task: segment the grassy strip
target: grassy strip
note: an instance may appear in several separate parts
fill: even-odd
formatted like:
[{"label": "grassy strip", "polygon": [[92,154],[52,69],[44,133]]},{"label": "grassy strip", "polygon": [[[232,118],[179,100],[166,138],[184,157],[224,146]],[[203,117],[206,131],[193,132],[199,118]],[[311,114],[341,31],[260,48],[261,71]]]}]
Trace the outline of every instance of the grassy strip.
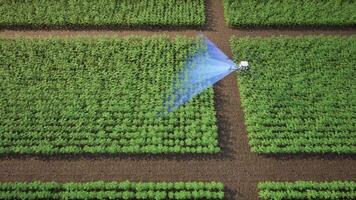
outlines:
[{"label": "grassy strip", "polygon": [[356,25],[356,1],[342,0],[325,0],[321,1],[317,0],[266,0],[262,1],[258,0],[224,0],[225,16],[227,23],[231,26],[241,27],[242,26],[352,26]]},{"label": "grassy strip", "polygon": [[241,73],[238,80],[240,87],[242,105],[244,109],[250,145],[253,152],[264,153],[356,153],[356,72],[355,68],[356,62],[356,37],[332,37],[315,36],[309,37],[236,38],[232,38],[232,47],[236,60],[248,60],[252,63],[250,69]]},{"label": "grassy strip", "polygon": [[0,0],[0,26],[74,26],[78,25],[85,26],[173,26],[200,26],[205,24],[205,9],[204,0],[142,0],[138,1],[126,0],[44,0],[17,1]]},{"label": "grassy strip", "polygon": [[300,181],[295,182],[263,182],[258,184],[259,191],[259,197],[264,200],[278,200],[287,199],[291,200],[298,199],[341,199],[356,199],[356,183],[351,181],[349,182],[336,181],[332,182],[322,182]]},{"label": "grassy strip", "polygon": [[0,183],[0,198],[3,199],[66,199],[159,199],[224,199],[224,185],[219,182],[136,182],[131,182],[127,181],[121,182],[107,182],[99,181],[97,182],[75,183],[38,182],[31,182],[27,183],[19,182]]},{"label": "grassy strip", "polygon": [[0,106],[0,154],[9,153],[39,153],[43,154],[62,153],[215,153],[219,151],[217,130],[213,96],[213,92],[211,88],[174,112],[163,118],[158,118],[158,113],[162,111],[163,101],[172,88],[172,81],[190,54],[202,48],[201,40],[182,38],[171,40],[165,37],[156,37],[146,38],[134,37],[123,39],[93,39],[88,38],[76,39],[0,39]]}]

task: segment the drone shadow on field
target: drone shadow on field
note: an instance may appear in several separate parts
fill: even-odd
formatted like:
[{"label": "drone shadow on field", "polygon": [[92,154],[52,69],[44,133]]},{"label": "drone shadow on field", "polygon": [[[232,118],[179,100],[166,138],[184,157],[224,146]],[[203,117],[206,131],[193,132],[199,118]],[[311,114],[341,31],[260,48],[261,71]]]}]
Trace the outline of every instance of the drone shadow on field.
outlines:
[{"label": "drone shadow on field", "polygon": [[232,200],[237,199],[237,192],[236,190],[232,190],[229,188],[225,186],[224,191],[224,195],[225,193],[224,199],[228,200]]}]

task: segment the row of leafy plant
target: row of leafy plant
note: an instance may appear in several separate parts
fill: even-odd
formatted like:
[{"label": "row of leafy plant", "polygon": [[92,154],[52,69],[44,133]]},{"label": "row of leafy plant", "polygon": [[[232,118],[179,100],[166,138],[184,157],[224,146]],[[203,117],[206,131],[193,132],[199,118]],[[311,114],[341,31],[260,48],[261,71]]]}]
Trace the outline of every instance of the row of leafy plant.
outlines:
[{"label": "row of leafy plant", "polygon": [[258,184],[259,194],[260,199],[267,200],[281,200],[286,199],[291,200],[302,199],[306,199],[313,200],[311,199],[320,200],[335,200],[356,199],[356,182],[350,181],[344,181],[322,182],[299,181],[295,182],[263,182]]},{"label": "row of leafy plant", "polygon": [[178,70],[185,64],[187,57],[203,47],[201,40],[183,38],[171,39],[164,37],[152,37],[148,38],[133,37],[118,39],[108,38],[54,39],[0,39],[0,101],[0,153],[39,153],[44,154],[61,153],[219,153],[218,136],[212,88],[207,90],[174,112],[168,113],[164,109],[163,102],[172,89],[172,81],[177,75]]},{"label": "row of leafy plant", "polygon": [[233,38],[231,42],[234,55],[236,60],[249,60],[251,64],[249,69],[240,73],[238,79],[249,139],[249,143],[253,152],[264,153],[356,153],[356,72],[355,68],[356,62],[356,37],[326,36],[308,36],[303,37],[241,38]]},{"label": "row of leafy plant", "polygon": [[77,182],[64,183],[52,182],[14,182],[0,183],[0,199],[154,199],[158,200],[163,199],[224,199],[224,187],[223,183],[217,182],[131,182],[127,181],[121,182],[108,182],[99,181],[95,182],[85,182],[81,183]]},{"label": "row of leafy plant", "polygon": [[352,26],[356,25],[356,1],[344,0],[325,0],[321,1],[317,0],[266,0],[262,1],[258,0],[224,0],[225,19],[230,26],[244,27],[245,26]]},{"label": "row of leafy plant", "polygon": [[206,23],[204,0],[142,0],[138,1],[126,0],[46,0],[20,1],[14,1],[0,0],[0,26],[74,26],[78,25],[85,26],[200,26]]}]

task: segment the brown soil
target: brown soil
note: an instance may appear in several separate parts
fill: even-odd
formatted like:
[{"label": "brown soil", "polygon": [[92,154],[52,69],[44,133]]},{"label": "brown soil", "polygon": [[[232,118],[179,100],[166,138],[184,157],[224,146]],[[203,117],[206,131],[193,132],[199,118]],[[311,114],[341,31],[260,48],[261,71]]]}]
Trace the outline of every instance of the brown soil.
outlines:
[{"label": "brown soil", "polygon": [[[236,80],[236,74],[231,74],[215,86],[216,105],[219,128],[220,142],[223,152],[214,156],[204,155],[93,155],[43,156],[4,156],[0,158],[0,181],[32,181],[36,180],[68,182],[69,181],[120,180],[143,181],[188,181],[192,180],[211,181],[222,181],[226,186],[227,199],[257,200],[257,183],[261,181],[285,181],[308,180],[319,181],[342,180],[356,180],[356,155],[308,155],[304,154],[290,155],[268,155],[262,156],[250,152],[244,118],[240,102],[239,90]],[[169,36],[184,35],[193,37],[202,32],[215,42],[227,55],[232,56],[228,41],[232,35],[239,36],[303,35],[309,34],[340,35],[355,35],[356,31],[354,28],[342,29],[276,29],[245,30],[231,29],[225,25],[223,13],[222,1],[212,0],[207,0],[208,24],[203,31],[195,30],[161,30],[157,29],[149,30],[19,30],[0,30],[0,37],[26,37],[99,35],[112,36],[141,35],[165,34]]]}]

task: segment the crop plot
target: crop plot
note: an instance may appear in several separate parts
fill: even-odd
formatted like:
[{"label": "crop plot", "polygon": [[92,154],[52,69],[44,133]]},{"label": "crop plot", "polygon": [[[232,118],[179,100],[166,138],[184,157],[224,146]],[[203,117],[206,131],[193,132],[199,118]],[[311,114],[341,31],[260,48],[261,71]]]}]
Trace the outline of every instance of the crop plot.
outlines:
[{"label": "crop plot", "polygon": [[238,27],[245,26],[249,27],[254,26],[352,26],[356,25],[356,1],[341,0],[337,1],[333,0],[326,0],[322,1],[314,0],[282,0],[284,1],[276,0],[266,0],[262,1],[258,0],[224,0],[225,19],[229,25]]},{"label": "crop plot", "polygon": [[58,26],[62,27],[69,26],[157,26],[199,26],[204,25],[206,21],[204,0],[142,0],[138,1],[126,0],[46,0],[20,1],[14,1],[0,0],[0,26]]},{"label": "crop plot", "polygon": [[0,183],[0,198],[3,199],[154,199],[158,200],[163,199],[224,199],[224,184],[217,182],[131,182],[127,181],[121,182],[108,182],[99,181],[95,182],[76,183],[74,182],[68,183],[46,182],[32,182],[28,183],[18,182]]},{"label": "crop plot", "polygon": [[16,40],[0,39],[1,64],[0,73],[0,90],[2,94],[0,100],[0,153],[38,153],[42,154],[63,153],[214,153],[219,152],[218,137],[213,96],[213,89],[209,89],[176,111],[162,118],[157,115],[162,110],[164,96],[171,88],[171,83],[176,73],[183,65],[188,55],[198,50],[203,43],[199,40],[180,38],[173,40],[163,37],[141,38],[136,37],[123,39],[96,39],[92,38],[72,39],[21,39]]},{"label": "crop plot", "polygon": [[[0,199],[243,199],[252,200],[259,199],[355,199],[356,143],[355,32],[355,0],[347,0],[117,0],[0,0]],[[225,72],[213,68],[226,66],[226,58],[216,48],[210,56],[200,57],[213,62],[201,65],[190,57],[206,47],[199,39],[192,39],[204,34],[227,55],[233,56],[237,64],[244,60],[249,61],[249,68],[234,73],[235,64],[227,66],[232,73],[220,81]],[[183,97],[178,106],[193,91],[183,83],[197,84],[200,90],[203,85],[200,77],[209,76],[208,82],[221,81],[174,112],[176,96]],[[308,35],[325,35],[316,37],[300,37]],[[246,36],[263,38],[240,38]]]},{"label": "crop plot", "polygon": [[356,183],[351,181],[318,182],[302,181],[298,181],[296,182],[267,182],[259,183],[258,187],[260,191],[259,194],[260,199],[265,200],[278,200],[287,199],[291,200],[298,199],[356,199]]},{"label": "crop plot", "polygon": [[356,73],[355,69],[356,53],[356,37],[306,37],[238,38],[232,38],[232,49],[237,60],[248,60],[252,62],[250,70],[241,73],[238,80],[240,87],[242,105],[245,113],[249,142],[253,152],[268,153],[356,153]]}]

